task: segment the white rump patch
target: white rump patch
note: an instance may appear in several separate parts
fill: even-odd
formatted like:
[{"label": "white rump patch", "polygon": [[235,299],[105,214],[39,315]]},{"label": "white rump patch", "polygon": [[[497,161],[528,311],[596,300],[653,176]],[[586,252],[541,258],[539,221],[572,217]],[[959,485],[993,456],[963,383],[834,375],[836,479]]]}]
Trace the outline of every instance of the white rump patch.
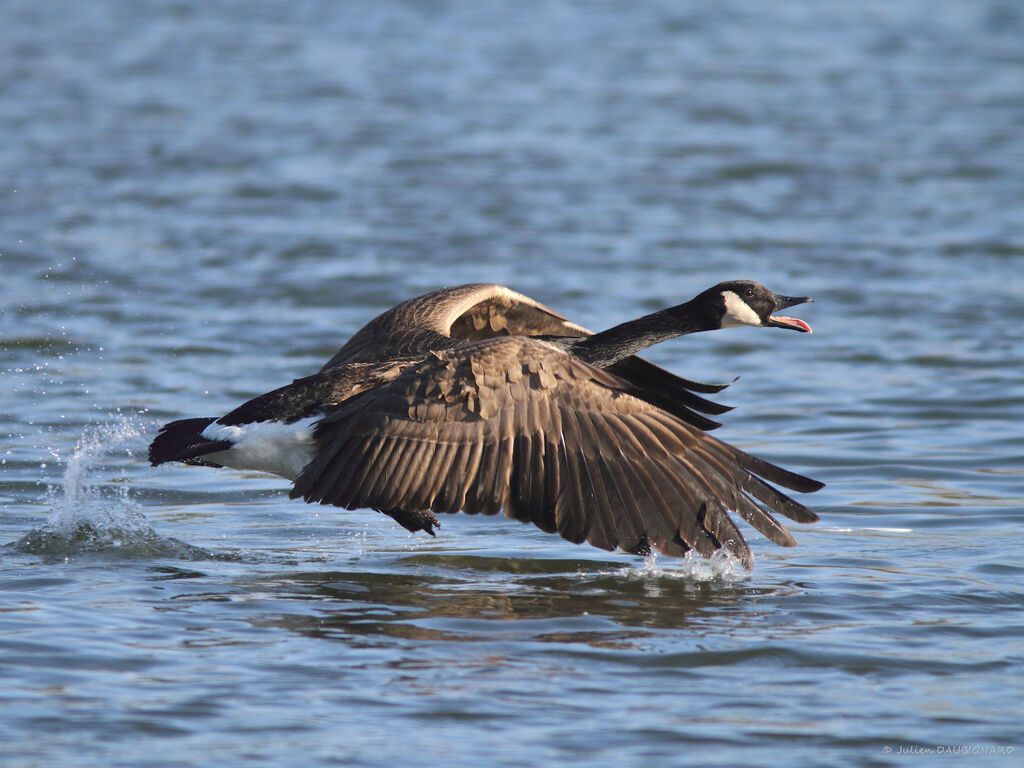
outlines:
[{"label": "white rump patch", "polygon": [[721,328],[741,326],[755,326],[760,327],[762,323],[760,318],[754,310],[741,298],[735,292],[727,290],[722,293],[725,306],[725,313],[721,322]]},{"label": "white rump patch", "polygon": [[249,424],[228,426],[214,422],[202,431],[202,436],[210,440],[226,440],[233,444],[230,449],[202,457],[234,469],[262,471],[281,476],[294,481],[305,466],[314,457],[313,427],[320,417],[315,416],[287,424],[275,421],[254,422]]}]

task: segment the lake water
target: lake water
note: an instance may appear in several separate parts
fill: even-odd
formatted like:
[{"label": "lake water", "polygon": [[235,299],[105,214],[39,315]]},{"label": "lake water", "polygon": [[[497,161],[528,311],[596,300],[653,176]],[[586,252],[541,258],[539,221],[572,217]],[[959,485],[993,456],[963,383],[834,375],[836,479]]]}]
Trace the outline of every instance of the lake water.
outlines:
[{"label": "lake water", "polygon": [[[0,506],[0,741],[3,766],[641,766],[1019,765],[1024,748],[1024,10],[1017,0],[748,3],[650,2],[63,2],[4,0],[0,90]],[[822,522],[792,528],[800,547],[780,550],[747,529],[757,562],[750,575],[725,562],[649,560],[577,546],[503,518],[446,517],[437,539],[410,535],[383,516],[289,502],[284,481],[252,473],[146,464],[144,448],[162,421],[214,414],[316,369],[366,320],[404,297],[470,280],[505,283],[596,329],[686,299],[720,280],[740,277],[817,300],[796,313],[814,326],[813,336],[745,329],[674,340],[648,356],[687,377],[735,383],[718,398],[734,406],[718,436],[829,485],[810,499]]]}]

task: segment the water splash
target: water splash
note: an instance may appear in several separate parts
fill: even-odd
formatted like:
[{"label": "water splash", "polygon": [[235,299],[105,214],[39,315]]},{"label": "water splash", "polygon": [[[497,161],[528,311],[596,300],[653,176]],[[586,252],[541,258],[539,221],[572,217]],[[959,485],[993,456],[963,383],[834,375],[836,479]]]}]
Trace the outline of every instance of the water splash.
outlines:
[{"label": "water splash", "polygon": [[653,552],[644,559],[643,564],[629,570],[629,577],[646,581],[653,581],[663,579],[675,579],[692,583],[716,582],[726,584],[738,583],[748,578],[749,574],[740,561],[723,547],[706,559],[697,555],[691,550],[679,559],[672,559],[668,568],[659,565],[657,552]]},{"label": "water splash", "polygon": [[[90,553],[116,554],[121,557],[168,557],[198,559],[212,557],[209,553],[180,541],[158,535],[148,523],[130,494],[126,466],[121,466],[116,482],[98,482],[94,477],[100,469],[116,469],[105,463],[110,456],[120,453],[130,459],[134,456],[132,448],[146,432],[137,414],[118,414],[106,423],[92,426],[85,431],[69,457],[65,461],[62,482],[47,487],[52,509],[48,522],[40,528],[32,530],[14,545],[18,551],[29,554],[66,557],[73,554]],[[58,451],[51,451],[58,460],[62,460]]]}]

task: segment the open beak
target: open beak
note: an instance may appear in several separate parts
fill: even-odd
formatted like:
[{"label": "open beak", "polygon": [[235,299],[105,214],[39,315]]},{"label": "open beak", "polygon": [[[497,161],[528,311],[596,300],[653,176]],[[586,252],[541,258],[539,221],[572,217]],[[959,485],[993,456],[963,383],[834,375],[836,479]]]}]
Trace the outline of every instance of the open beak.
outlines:
[{"label": "open beak", "polygon": [[[779,315],[771,315],[766,325],[773,327],[785,328],[802,332],[811,333],[811,327],[803,321],[798,319]],[[812,297],[788,297],[775,294],[776,306],[776,310],[786,309],[790,307],[805,303],[813,302]]]}]

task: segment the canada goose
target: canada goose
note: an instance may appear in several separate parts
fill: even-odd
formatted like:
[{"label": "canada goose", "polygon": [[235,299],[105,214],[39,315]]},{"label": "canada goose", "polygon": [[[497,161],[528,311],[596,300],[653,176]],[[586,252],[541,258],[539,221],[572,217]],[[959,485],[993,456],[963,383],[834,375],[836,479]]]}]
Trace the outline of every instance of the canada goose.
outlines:
[{"label": "canada goose", "polygon": [[[437,512],[498,513],[535,524],[543,530],[609,550],[680,555],[691,549],[706,557],[724,546],[749,569],[751,551],[726,511],[733,510],[773,542],[788,547],[797,543],[772,515],[777,512],[799,522],[814,522],[818,516],[765,481],[804,493],[824,485],[744,453],[702,431],[717,425],[691,410],[718,413],[726,410],[692,393],[722,389],[679,378],[634,356],[649,345],[682,334],[742,325],[811,331],[804,321],[771,314],[777,310],[812,300],[808,297],[782,297],[749,280],[717,284],[686,303],[592,334],[529,298],[497,285],[471,285],[436,292],[402,303],[363,326],[318,373],[251,400],[221,418],[186,419],[165,424],[149,448],[153,465],[171,461],[267,471],[295,481],[290,496],[351,509],[369,507],[386,513],[409,530],[433,532]],[[673,402],[684,395],[689,408]]]}]

